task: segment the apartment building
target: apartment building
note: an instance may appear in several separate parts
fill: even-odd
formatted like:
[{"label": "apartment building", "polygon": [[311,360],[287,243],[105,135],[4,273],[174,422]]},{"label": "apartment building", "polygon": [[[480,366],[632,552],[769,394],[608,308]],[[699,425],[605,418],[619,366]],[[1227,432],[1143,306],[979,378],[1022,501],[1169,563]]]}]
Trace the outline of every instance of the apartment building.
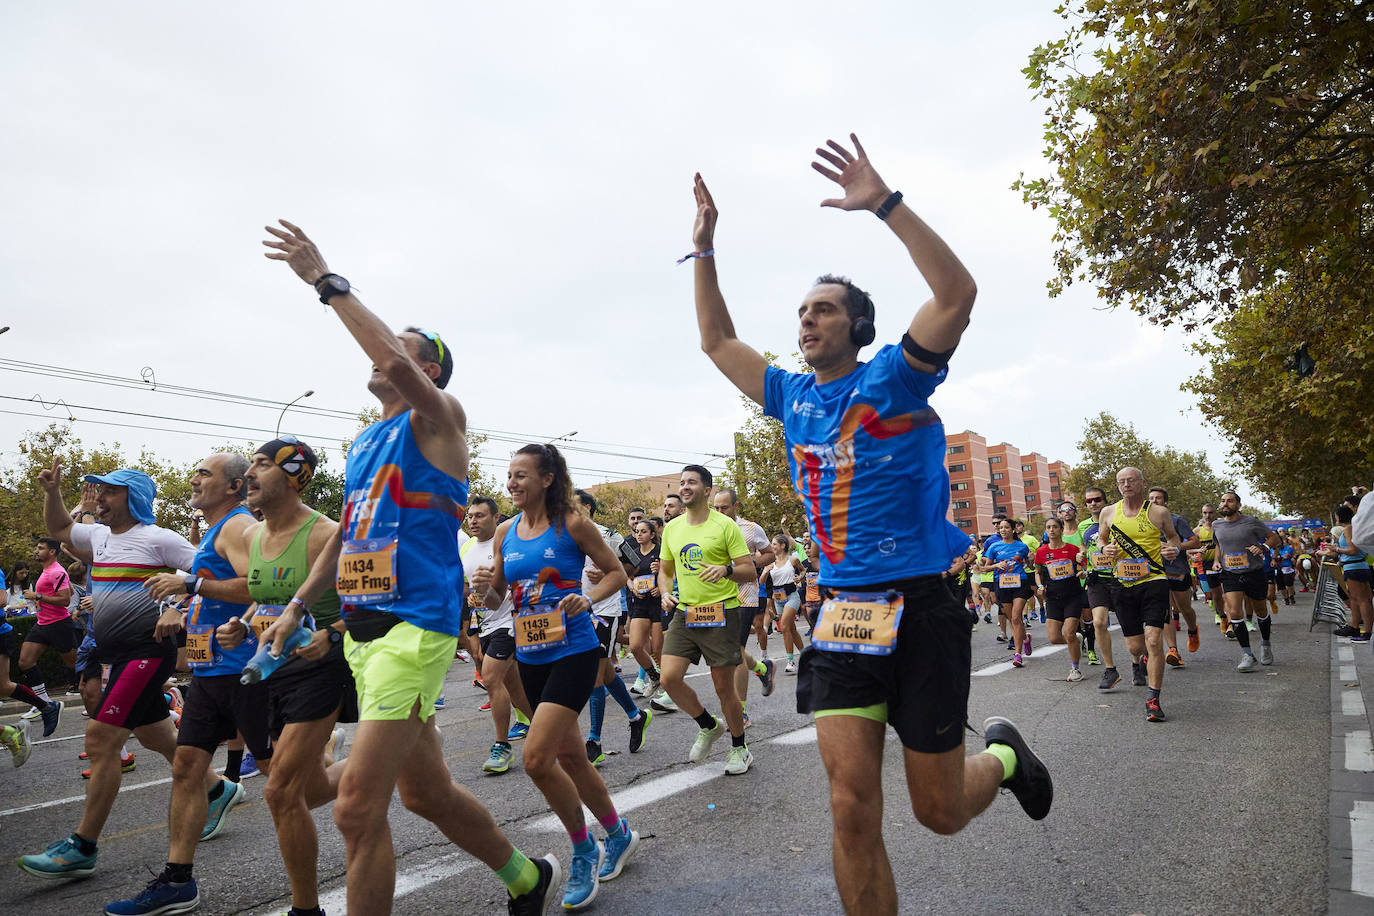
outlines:
[{"label": "apartment building", "polygon": [[947,516],[954,524],[970,534],[987,534],[992,532],[992,517],[998,513],[1024,519],[1029,515],[1048,515],[1061,498],[1061,481],[1068,471],[1068,466],[1034,452],[1023,454],[1016,446],[1005,442],[989,446],[986,439],[973,431],[947,434],[946,466],[950,479],[950,506]]}]

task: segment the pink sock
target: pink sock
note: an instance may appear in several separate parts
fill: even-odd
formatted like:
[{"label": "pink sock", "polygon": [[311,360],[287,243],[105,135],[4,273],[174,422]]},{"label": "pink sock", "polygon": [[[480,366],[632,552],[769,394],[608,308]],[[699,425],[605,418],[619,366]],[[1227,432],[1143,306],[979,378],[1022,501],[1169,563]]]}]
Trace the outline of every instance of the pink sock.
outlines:
[{"label": "pink sock", "polygon": [[606,817],[599,818],[599,822],[603,828],[609,833],[613,833],[617,832],[620,821],[620,815],[613,809]]},{"label": "pink sock", "polygon": [[589,833],[585,824],[575,831],[569,831],[570,838],[573,846],[576,847],[584,846],[589,840]]}]

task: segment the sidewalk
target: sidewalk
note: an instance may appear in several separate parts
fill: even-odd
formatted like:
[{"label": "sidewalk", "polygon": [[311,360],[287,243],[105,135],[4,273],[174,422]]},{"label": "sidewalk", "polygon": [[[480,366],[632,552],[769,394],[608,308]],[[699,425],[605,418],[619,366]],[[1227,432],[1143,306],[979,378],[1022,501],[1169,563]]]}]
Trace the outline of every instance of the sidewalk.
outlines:
[{"label": "sidewalk", "polygon": [[[1330,674],[1332,726],[1330,764],[1329,887],[1329,915],[1336,916],[1367,914],[1374,911],[1374,744],[1370,738],[1374,728],[1374,651],[1369,643],[1352,643],[1349,639],[1332,637]],[[1330,626],[1319,622],[1318,627]]]}]

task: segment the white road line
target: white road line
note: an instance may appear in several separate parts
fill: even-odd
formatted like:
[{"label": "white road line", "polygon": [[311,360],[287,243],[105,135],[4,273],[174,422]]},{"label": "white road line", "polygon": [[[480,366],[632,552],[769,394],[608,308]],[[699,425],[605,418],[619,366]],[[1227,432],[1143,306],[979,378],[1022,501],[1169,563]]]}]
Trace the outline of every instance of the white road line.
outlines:
[{"label": "white road line", "polygon": [[[633,810],[646,804],[708,783],[725,775],[720,759],[676,772],[623,789],[611,790],[617,811],[624,813]],[[776,745],[797,745],[816,740],[816,734],[814,724],[777,735],[764,743]],[[553,814],[532,821],[525,825],[530,830],[542,832],[564,830],[561,821]],[[594,818],[587,811],[588,823],[594,822]]]},{"label": "white road line", "polygon": [[[439,857],[421,865],[397,874],[393,899],[397,899],[435,883],[460,874],[474,867],[478,863],[467,853],[461,851]],[[346,885],[320,896],[318,905],[331,913],[346,913]],[[261,916],[280,916],[281,906],[263,910]]]},{"label": "white road line", "polygon": [[79,734],[57,738],[40,739],[29,742],[35,746],[64,741],[84,739],[85,735],[84,732]]},{"label": "white road line", "polygon": [[1348,645],[1338,647],[1338,660],[1342,662],[1349,662],[1354,660],[1353,648]]},{"label": "white road line", "polygon": [[1354,802],[1349,818],[1351,823],[1352,860],[1351,865],[1352,872],[1351,891],[1362,895],[1374,897],[1374,802],[1360,800]]},{"label": "white road line", "polygon": [[[24,813],[45,808],[85,801],[86,795],[82,794],[0,811],[0,817]],[[172,777],[131,785],[120,785],[120,794],[138,789],[168,784],[172,782]]]},{"label": "white road line", "polygon": [[1346,733],[1345,738],[1345,770],[1352,772],[1374,772],[1374,744],[1371,744],[1371,732],[1367,730],[1354,730]]},{"label": "white road line", "polygon": [[1344,690],[1342,693],[1342,714],[1346,716],[1359,717],[1365,717],[1365,709],[1361,692],[1357,690]]},{"label": "white road line", "polygon": [[1355,680],[1356,676],[1356,669],[1354,665],[1342,665],[1339,669],[1339,676],[1342,681],[1348,682]]}]

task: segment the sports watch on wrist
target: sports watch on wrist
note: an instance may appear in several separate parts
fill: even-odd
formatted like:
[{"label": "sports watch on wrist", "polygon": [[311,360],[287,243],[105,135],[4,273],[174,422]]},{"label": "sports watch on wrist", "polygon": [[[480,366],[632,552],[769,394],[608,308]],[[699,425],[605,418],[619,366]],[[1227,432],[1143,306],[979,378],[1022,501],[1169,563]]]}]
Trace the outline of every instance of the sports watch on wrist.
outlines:
[{"label": "sports watch on wrist", "polygon": [[313,283],[322,303],[328,304],[330,297],[349,294],[351,287],[349,283],[344,277],[334,273],[325,273]]},{"label": "sports watch on wrist", "polygon": [[331,646],[336,645],[341,643],[343,638],[343,633],[333,627],[329,627],[328,640]]}]

